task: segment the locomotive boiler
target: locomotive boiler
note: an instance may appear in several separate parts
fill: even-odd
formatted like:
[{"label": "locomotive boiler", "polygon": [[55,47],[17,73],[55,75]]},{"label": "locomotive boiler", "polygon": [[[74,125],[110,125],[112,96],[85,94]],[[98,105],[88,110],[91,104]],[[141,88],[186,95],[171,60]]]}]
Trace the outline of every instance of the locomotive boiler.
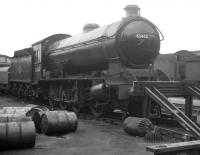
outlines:
[{"label": "locomotive boiler", "polygon": [[151,64],[152,64],[159,52],[160,46],[160,39],[157,27],[152,23],[148,20],[138,15],[140,9],[136,6],[127,6],[126,9],[128,12],[133,11],[132,15],[129,12],[128,17],[124,18],[120,21],[101,27],[97,27],[93,24],[89,24],[84,27],[90,30],[85,30],[80,34],[60,41],[56,42],[50,46],[49,50],[51,51],[50,59],[59,67],[62,63],[62,68],[58,68],[64,75],[68,75],[84,73],[91,73],[91,71],[95,71],[110,70],[109,66],[111,61],[115,60],[119,62],[125,66],[129,68],[140,69],[147,68]]}]

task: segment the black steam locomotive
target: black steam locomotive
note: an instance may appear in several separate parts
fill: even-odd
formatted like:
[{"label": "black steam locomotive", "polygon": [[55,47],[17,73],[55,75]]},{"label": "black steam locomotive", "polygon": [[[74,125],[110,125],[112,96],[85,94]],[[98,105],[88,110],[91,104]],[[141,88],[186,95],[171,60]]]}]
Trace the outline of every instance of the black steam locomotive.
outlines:
[{"label": "black steam locomotive", "polygon": [[100,116],[104,114],[115,110],[119,110],[124,113],[128,112],[134,115],[142,115],[142,98],[132,97],[129,94],[132,87],[132,81],[141,80],[147,80],[149,73],[149,69],[159,53],[160,45],[160,31],[153,23],[139,15],[140,11],[139,7],[134,5],[130,5],[125,8],[128,16],[117,22],[101,27],[96,24],[87,24],[84,28],[84,32],[75,36],[60,34],[53,35],[33,44],[31,48],[15,51],[10,70],[9,81],[9,91],[15,95],[44,99],[48,100],[52,107],[58,106],[62,109],[69,109],[77,112],[88,109],[96,116]]}]

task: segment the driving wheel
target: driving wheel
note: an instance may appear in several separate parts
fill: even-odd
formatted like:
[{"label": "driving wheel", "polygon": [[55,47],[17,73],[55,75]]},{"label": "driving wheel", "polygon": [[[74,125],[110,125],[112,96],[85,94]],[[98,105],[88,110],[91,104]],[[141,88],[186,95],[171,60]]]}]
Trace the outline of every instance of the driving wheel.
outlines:
[{"label": "driving wheel", "polygon": [[69,105],[63,101],[67,101],[68,98],[67,97],[66,91],[62,88],[61,87],[60,96],[61,102],[60,100],[59,105],[60,109],[64,110],[68,109],[69,111]]}]

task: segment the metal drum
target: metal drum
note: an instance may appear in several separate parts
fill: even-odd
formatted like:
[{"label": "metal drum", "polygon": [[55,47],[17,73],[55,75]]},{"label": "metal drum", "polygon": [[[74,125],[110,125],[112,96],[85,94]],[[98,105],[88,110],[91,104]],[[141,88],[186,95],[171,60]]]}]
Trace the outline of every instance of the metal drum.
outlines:
[{"label": "metal drum", "polygon": [[33,108],[38,106],[34,104],[33,104],[27,104],[26,107],[30,107]]},{"label": "metal drum", "polygon": [[6,117],[21,117],[26,115],[23,114],[0,114],[0,118],[1,116]]},{"label": "metal drum", "polygon": [[148,133],[146,132],[152,130],[154,126],[153,125],[150,120],[146,118],[133,117],[129,117],[125,119],[123,123],[123,128],[125,132],[131,135],[137,136],[141,136],[142,137],[146,135],[144,134]]},{"label": "metal drum", "polygon": [[29,110],[33,107],[29,107],[28,106],[24,107],[4,107],[1,109],[17,109],[15,110],[19,109],[22,109]]},{"label": "metal drum", "polygon": [[19,114],[26,115],[26,112],[30,110],[32,108],[30,107],[4,107],[1,111],[0,109],[0,114]]},{"label": "metal drum", "polygon": [[37,113],[36,111],[33,118],[34,124],[35,122],[35,127],[38,133],[39,132],[40,134],[41,130],[41,117],[43,114],[43,112],[41,112],[37,111]]},{"label": "metal drum", "polygon": [[1,115],[0,116],[0,123],[13,122],[23,122],[32,121],[32,118],[30,117],[28,117],[21,115],[5,114]]},{"label": "metal drum", "polygon": [[0,149],[6,149],[23,148],[30,148],[34,147],[35,143],[36,136],[35,133],[35,127],[33,122],[31,121],[27,121],[29,122],[14,122],[4,123],[0,123]]},{"label": "metal drum", "polygon": [[76,131],[78,124],[78,120],[76,114],[74,112],[62,111],[47,111],[46,113],[45,111],[41,118],[41,128],[42,132],[48,135],[49,134],[56,134],[60,133],[64,134],[65,133],[72,132]]},{"label": "metal drum", "polygon": [[38,112],[49,111],[49,109],[47,107],[43,106],[39,106],[35,107],[31,109],[28,111],[27,110],[26,116],[28,116],[32,117],[32,120],[34,120],[35,113]]}]

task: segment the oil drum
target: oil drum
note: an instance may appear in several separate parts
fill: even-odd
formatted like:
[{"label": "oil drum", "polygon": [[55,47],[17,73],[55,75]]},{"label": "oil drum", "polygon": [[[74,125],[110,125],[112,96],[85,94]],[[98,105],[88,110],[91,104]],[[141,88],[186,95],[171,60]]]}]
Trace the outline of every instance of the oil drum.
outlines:
[{"label": "oil drum", "polygon": [[123,128],[125,132],[131,135],[137,136],[141,136],[142,137],[146,135],[144,134],[148,133],[146,132],[153,129],[154,127],[152,123],[149,119],[145,118],[133,117],[129,117],[125,119],[123,123]]},{"label": "oil drum", "polygon": [[44,112],[40,112],[39,111],[35,112],[33,119],[34,123],[35,123],[35,127],[38,133],[39,132],[40,134],[41,130],[41,117],[43,113]]},{"label": "oil drum", "polygon": [[47,111],[42,114],[41,121],[41,128],[42,132],[48,135],[51,134],[56,134],[60,133],[63,134],[65,133],[72,132],[76,131],[78,124],[78,120],[76,114],[74,112],[62,111]]},{"label": "oil drum", "polygon": [[34,117],[36,112],[50,111],[49,110],[47,107],[43,106],[36,106],[38,107],[34,107],[28,111],[27,110],[26,116],[28,116],[32,117],[33,122],[34,121]]},{"label": "oil drum", "polygon": [[29,110],[33,107],[25,106],[27,107],[3,107],[3,110],[8,110],[6,109],[10,110],[8,109],[14,109],[18,110],[19,109]]},{"label": "oil drum", "polygon": [[29,122],[16,122],[0,123],[0,149],[7,149],[24,148],[30,148],[34,147],[35,143],[36,136],[35,133],[35,127],[33,122],[31,121],[27,121]]},{"label": "oil drum", "polygon": [[27,117],[22,115],[12,114],[2,114],[4,115],[0,115],[0,123],[13,122],[23,122],[32,121],[32,118],[31,117]]},{"label": "oil drum", "polygon": [[1,111],[0,109],[0,114],[21,114],[25,115],[27,111],[28,111],[32,108],[30,107],[4,107]]},{"label": "oil drum", "polygon": [[34,104],[33,104],[27,104],[26,107],[28,107],[33,108],[38,106]]}]

